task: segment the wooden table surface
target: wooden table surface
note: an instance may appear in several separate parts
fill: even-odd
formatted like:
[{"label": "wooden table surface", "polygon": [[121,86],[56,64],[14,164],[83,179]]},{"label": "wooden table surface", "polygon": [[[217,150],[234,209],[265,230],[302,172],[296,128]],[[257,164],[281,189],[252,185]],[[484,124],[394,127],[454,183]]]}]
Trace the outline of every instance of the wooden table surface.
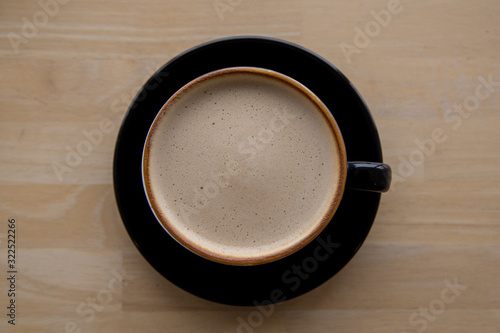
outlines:
[{"label": "wooden table surface", "polygon": [[[494,0],[462,1],[378,0],[374,1],[288,0],[103,1],[93,0],[2,0],[0,7],[0,310],[0,332],[450,332],[500,332],[500,145],[500,3]],[[275,306],[272,316],[260,318],[256,308],[219,305],[193,296],[166,281],[144,260],[125,231],[115,203],[112,181],[112,157],[118,129],[133,96],[154,71],[177,54],[200,43],[226,36],[251,34],[275,37],[297,43],[319,54],[338,67],[360,91],[372,113],[380,133],[385,161],[394,168],[393,190],[383,196],[379,212],[366,242],[350,263],[335,277],[306,295]],[[7,252],[9,223],[16,231],[15,281],[10,280]],[[84,143],[92,130],[100,130],[90,147]],[[15,321],[7,316],[11,300],[15,300]],[[8,296],[12,281],[16,294]]]}]

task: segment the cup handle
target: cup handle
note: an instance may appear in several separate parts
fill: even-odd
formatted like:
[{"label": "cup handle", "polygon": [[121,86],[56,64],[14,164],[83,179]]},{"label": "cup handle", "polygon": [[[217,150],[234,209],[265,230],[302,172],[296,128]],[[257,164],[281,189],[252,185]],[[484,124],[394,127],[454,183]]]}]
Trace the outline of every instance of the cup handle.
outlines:
[{"label": "cup handle", "polygon": [[347,171],[346,188],[365,191],[378,192],[386,192],[389,190],[392,177],[392,172],[390,166],[386,164],[375,162],[367,162],[353,161],[347,163]]}]

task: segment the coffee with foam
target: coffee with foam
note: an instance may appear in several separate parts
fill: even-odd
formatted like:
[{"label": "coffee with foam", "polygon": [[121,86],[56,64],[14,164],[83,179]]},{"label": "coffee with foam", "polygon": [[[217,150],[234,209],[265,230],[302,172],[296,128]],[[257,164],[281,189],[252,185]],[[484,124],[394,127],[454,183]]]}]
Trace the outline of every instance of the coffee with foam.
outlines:
[{"label": "coffee with foam", "polygon": [[229,68],[204,75],[188,84],[169,99],[157,116],[149,132],[143,154],[143,177],[146,194],[157,219],[173,238],[192,251],[212,260],[232,264],[257,264],[272,261],[298,250],[319,234],[331,218],[339,203],[345,183],[346,161],[344,146],[338,127],[327,109],[317,97],[296,81],[279,73],[257,68]]}]

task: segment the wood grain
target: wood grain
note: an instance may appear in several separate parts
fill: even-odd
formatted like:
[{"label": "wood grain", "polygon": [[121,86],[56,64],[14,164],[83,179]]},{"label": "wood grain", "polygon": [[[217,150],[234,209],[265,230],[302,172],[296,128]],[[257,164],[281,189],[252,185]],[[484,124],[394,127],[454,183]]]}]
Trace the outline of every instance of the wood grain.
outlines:
[{"label": "wood grain", "polygon": [[[118,129],[132,97],[155,70],[180,52],[203,42],[232,35],[262,35],[285,39],[307,47],[336,65],[355,85],[367,103],[378,126],[386,162],[392,166],[397,179],[391,191],[384,195],[372,231],[358,254],[337,276],[308,294],[274,307],[273,314],[247,332],[500,332],[500,290],[497,282],[500,269],[500,181],[498,176],[500,131],[500,3],[494,0],[468,1],[330,1],[324,0],[234,1],[224,0],[162,1],[4,0],[0,5],[0,272],[0,332],[245,332],[239,324],[257,309],[216,304],[194,297],[165,280],[142,258],[125,231],[115,204],[112,182],[112,157]],[[17,314],[15,327],[7,322],[7,240],[7,219],[17,219]],[[69,152],[85,139],[85,132],[105,128],[100,141],[61,175],[54,172],[54,163],[65,164]],[[459,114],[453,106],[473,102],[479,85],[490,76],[495,83],[490,91],[484,84],[480,91],[489,95]],[[448,304],[440,301],[447,282],[461,285],[460,295]],[[422,323],[423,316],[410,318],[421,309],[442,304],[446,307]],[[368,45],[356,44],[356,30],[371,26]],[[398,9],[377,28],[375,15],[383,16],[393,3]],[[346,56],[341,47],[342,43],[357,47],[357,52]],[[445,139],[430,143],[437,128]],[[24,42],[13,48],[13,33]],[[36,23],[36,33],[25,26]],[[218,13],[216,3],[227,9]],[[93,309],[87,304],[101,300]]]}]

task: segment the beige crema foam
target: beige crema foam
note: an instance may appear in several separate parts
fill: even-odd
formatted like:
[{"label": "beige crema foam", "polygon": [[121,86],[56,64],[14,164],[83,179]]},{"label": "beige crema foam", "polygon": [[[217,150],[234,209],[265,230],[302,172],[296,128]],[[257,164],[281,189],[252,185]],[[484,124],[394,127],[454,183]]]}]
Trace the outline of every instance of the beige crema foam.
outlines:
[{"label": "beige crema foam", "polygon": [[151,130],[148,162],[151,196],[157,207],[156,215],[161,220],[167,220],[171,227],[187,242],[204,251],[231,258],[254,258],[271,255],[295,244],[315,229],[330,206],[339,184],[339,154],[332,128],[319,108],[299,90],[272,77],[254,73],[234,73],[214,77],[193,86],[176,98],[156,121]]}]

